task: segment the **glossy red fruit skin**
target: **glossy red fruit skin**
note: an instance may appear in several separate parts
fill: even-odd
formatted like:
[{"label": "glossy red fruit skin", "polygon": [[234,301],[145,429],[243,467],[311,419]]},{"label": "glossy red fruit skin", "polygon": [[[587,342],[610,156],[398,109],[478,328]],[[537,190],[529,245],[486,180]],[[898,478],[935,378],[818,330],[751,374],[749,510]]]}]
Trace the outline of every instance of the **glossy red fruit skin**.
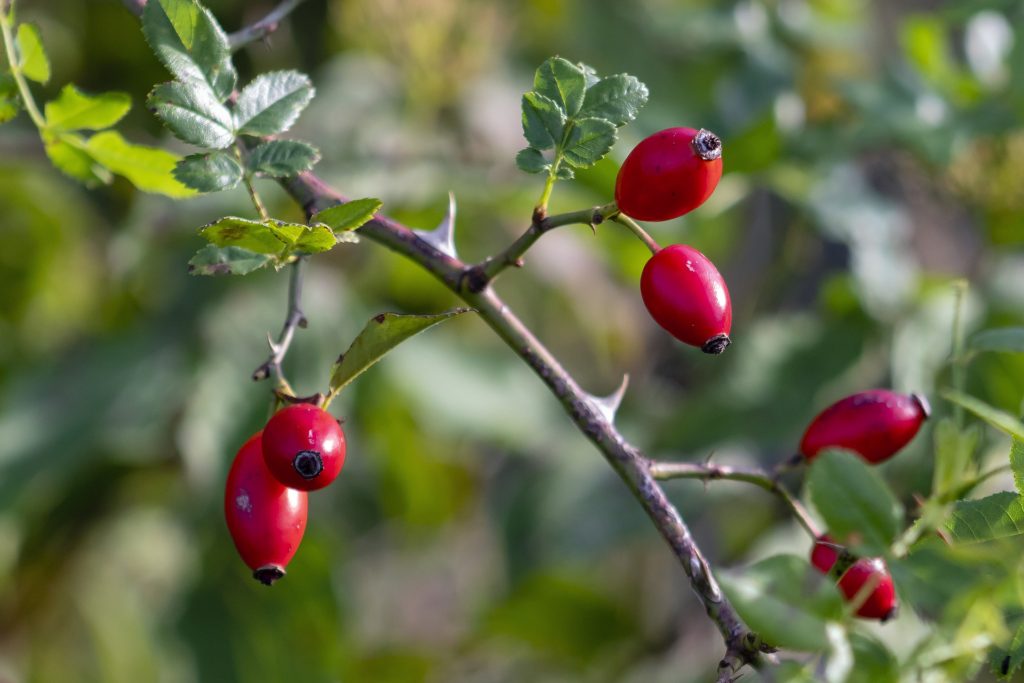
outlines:
[{"label": "glossy red fruit skin", "polygon": [[927,401],[918,394],[905,395],[886,390],[877,389],[862,392],[846,397],[828,407],[812,420],[801,441],[800,452],[810,461],[821,451],[829,447],[843,448],[856,452],[871,464],[887,460],[912,440],[930,413]]},{"label": "glossy red fruit skin", "polygon": [[893,580],[881,558],[862,558],[853,564],[839,579],[838,586],[849,601],[855,600],[862,587],[870,581],[875,586],[856,612],[859,617],[886,621],[894,616],[898,607]]},{"label": "glossy red fruit skin", "polygon": [[706,353],[720,354],[731,342],[729,338],[732,319],[731,299],[724,280],[712,262],[697,250],[689,246],[676,244],[661,249],[648,260],[641,275],[641,294],[648,311],[657,323],[682,342],[702,348]]},{"label": "glossy red fruit skin", "polygon": [[346,446],[344,434],[336,419],[329,413],[316,406],[304,402],[283,408],[273,415],[264,428],[262,439],[262,448],[264,460],[272,475],[283,485],[305,491],[317,490],[329,485],[337,476],[344,463]]},{"label": "glossy red fruit skin", "polygon": [[683,127],[674,127],[655,133],[641,141],[629,154],[619,170],[615,188],[615,199],[621,212],[637,220],[652,221],[664,221],[679,217],[697,208],[709,198],[717,186],[722,174],[721,143],[717,137],[707,131]]},{"label": "glossy red fruit skin", "polygon": [[811,562],[814,567],[824,574],[828,574],[839,558],[840,550],[828,535],[822,535],[814,545],[811,555]]},{"label": "glossy red fruit skin", "polygon": [[306,528],[308,512],[308,493],[282,486],[270,473],[264,463],[261,446],[261,431],[250,438],[238,452],[228,474],[224,501],[226,522],[235,545],[244,562],[253,570],[254,578],[268,586],[285,575],[285,569],[298,548]]}]

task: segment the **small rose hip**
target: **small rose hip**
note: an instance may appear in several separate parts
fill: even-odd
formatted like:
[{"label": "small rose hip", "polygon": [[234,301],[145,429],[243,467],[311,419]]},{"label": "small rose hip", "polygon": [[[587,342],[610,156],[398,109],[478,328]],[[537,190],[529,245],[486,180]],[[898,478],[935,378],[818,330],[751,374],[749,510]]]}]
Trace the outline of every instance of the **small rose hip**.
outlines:
[{"label": "small rose hip", "polygon": [[925,398],[917,394],[906,395],[879,389],[861,392],[844,398],[828,407],[814,418],[802,438],[800,451],[809,461],[826,448],[844,448],[855,452],[871,463],[879,463],[891,457],[911,441],[930,414],[929,406]]},{"label": "small rose hip", "polygon": [[697,208],[707,200],[716,188],[722,173],[721,140],[708,130],[677,127],[656,132],[642,141],[630,152],[619,171],[615,188],[615,200],[621,212],[635,219],[647,221],[664,221],[679,217]]},{"label": "small rose hip", "polygon": [[655,321],[680,341],[700,348],[707,353],[720,354],[731,342],[729,336],[732,318],[730,296],[724,280],[712,262],[694,248],[678,244],[663,248],[650,258],[644,268],[641,278],[641,292],[644,303]]},{"label": "small rose hip", "polygon": [[[856,614],[863,618],[885,621],[891,619],[897,611],[897,602],[893,580],[881,558],[862,558],[854,563],[839,579],[838,586],[849,602],[862,597],[863,601],[858,608]],[[865,597],[859,595],[862,589],[868,590],[867,585],[873,586]]]},{"label": "small rose hip", "polygon": [[263,458],[271,474],[284,485],[304,491],[316,490],[325,487],[335,479],[342,468],[344,462],[346,447],[343,431],[333,416],[316,406],[306,403],[299,403],[284,408],[273,415],[263,430],[262,443]]},{"label": "small rose hip", "polygon": [[285,575],[285,569],[299,547],[307,523],[308,505],[308,493],[285,487],[272,476],[264,464],[261,448],[261,433],[257,433],[248,440],[237,453],[227,477],[224,505],[226,522],[237,550],[245,563],[253,570],[253,576],[263,584],[270,585]]},{"label": "small rose hip", "polygon": [[813,566],[823,573],[828,574],[839,558],[841,550],[828,535],[823,535],[815,543],[812,549],[811,558],[811,562]]}]

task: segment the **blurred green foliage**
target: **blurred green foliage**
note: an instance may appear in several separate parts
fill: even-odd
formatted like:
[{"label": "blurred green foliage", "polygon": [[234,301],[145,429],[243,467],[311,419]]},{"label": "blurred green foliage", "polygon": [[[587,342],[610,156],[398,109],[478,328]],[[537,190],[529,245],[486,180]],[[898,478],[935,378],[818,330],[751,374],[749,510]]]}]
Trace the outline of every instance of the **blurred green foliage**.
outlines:
[{"label": "blurred green foliage", "polygon": [[[466,315],[404,345],[353,383],[334,404],[351,444],[344,476],[312,500],[310,530],[285,579],[269,591],[248,578],[221,521],[222,483],[231,457],[268,414],[268,388],[248,380],[284,316],[286,276],[265,271],[232,280],[189,277],[185,263],[203,243],[195,229],[225,214],[253,216],[243,190],[177,202],[139,193],[123,179],[89,192],[53,169],[25,116],[0,128],[0,676],[10,681],[708,681],[722,646],[673,558],[630,496],[537,381],[480,322]],[[497,288],[590,391],[608,394],[628,371],[632,381],[618,420],[626,435],[653,456],[773,464],[791,454],[809,417],[842,394],[879,385],[928,393],[940,414],[951,412],[934,391],[947,384],[955,277],[968,277],[967,330],[1023,324],[1024,201],[1019,172],[1024,160],[1024,4],[1016,0],[917,3],[856,0],[526,0],[309,0],[268,40],[236,55],[242,82],[268,69],[300,68],[310,73],[319,93],[295,129],[324,154],[317,170],[347,195],[381,197],[389,214],[417,228],[437,225],[452,189],[458,200],[457,240],[461,256],[476,260],[506,245],[525,228],[541,183],[514,168],[522,141],[519,102],[537,64],[553,54],[589,63],[603,74],[631,72],[650,87],[651,99],[608,158],[555,189],[553,212],[608,202],[618,163],[642,136],[671,125],[706,126],[724,138],[726,174],[713,198],[699,212],[650,229],[661,242],[687,241],[715,259],[729,283],[735,311],[734,346],[718,359],[670,341],[644,312],[636,285],[646,248],[616,226],[564,228],[547,235]],[[1020,649],[1023,595],[1020,535],[1001,542],[950,547],[928,539],[892,569],[907,610],[894,622],[857,635],[847,644],[850,680],[897,680],[890,647],[902,661],[935,662],[934,680],[985,680],[984,653],[993,641]],[[311,326],[299,334],[286,366],[300,393],[326,389],[331,364],[372,314],[438,312],[457,303],[429,275],[366,240],[313,261],[304,304]],[[49,0],[19,5],[19,18],[37,24],[53,77],[36,91],[52,100],[69,81],[87,92],[127,92],[135,105],[119,126],[131,140],[184,153],[142,105],[148,91],[168,77],[120,2]],[[741,569],[776,553],[805,556],[810,544],[775,499],[740,483],[666,485],[717,569],[737,567],[749,583],[763,575]],[[1015,416],[1022,410],[1024,355],[985,352],[970,361],[968,392]],[[928,432],[880,471],[908,513],[931,491],[935,448]],[[260,18],[273,3],[220,0],[208,4],[229,31]],[[1008,440],[987,430],[972,457],[982,470],[1006,462]],[[268,181],[262,185],[275,217],[301,221],[301,211]],[[1008,473],[984,482],[978,496],[1014,488]]]}]

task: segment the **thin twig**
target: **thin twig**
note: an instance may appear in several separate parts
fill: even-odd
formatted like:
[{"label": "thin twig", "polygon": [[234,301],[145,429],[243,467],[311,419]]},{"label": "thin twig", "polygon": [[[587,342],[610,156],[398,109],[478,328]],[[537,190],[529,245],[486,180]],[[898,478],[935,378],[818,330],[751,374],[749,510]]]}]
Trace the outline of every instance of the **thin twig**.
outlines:
[{"label": "thin twig", "polygon": [[631,218],[619,212],[611,217],[612,220],[626,227],[644,243],[653,254],[658,253],[661,249],[660,245],[637,223]]},{"label": "thin twig", "polygon": [[[614,424],[605,418],[576,381],[487,284],[478,292],[465,285],[467,274],[475,268],[441,252],[399,223],[379,215],[360,229],[360,234],[393,250],[415,262],[432,274],[477,311],[479,315],[540,378],[559,401],[577,427],[597,448],[630,489],[679,560],[706,612],[721,633],[730,657],[730,669],[747,664],[760,667],[765,661],[766,649],[749,629],[718,585],[703,555],[682,518],[648,469],[648,460],[620,434]],[[309,215],[346,200],[314,174],[307,172],[280,182]]]},{"label": "thin twig", "polygon": [[232,50],[237,50],[252,42],[265,38],[278,29],[281,22],[304,0],[283,0],[262,19],[249,26],[232,33],[228,37],[229,43]]},{"label": "thin twig", "polygon": [[281,332],[276,342],[268,339],[271,349],[271,354],[268,359],[255,370],[252,376],[256,382],[273,376],[279,390],[289,395],[294,395],[294,392],[284,376],[281,366],[291,344],[296,328],[306,328],[307,321],[302,311],[301,303],[303,276],[303,263],[307,257],[299,257],[291,266],[289,282],[287,315]]},{"label": "thin twig", "polygon": [[722,480],[738,481],[753,484],[780,497],[792,511],[800,524],[816,540],[821,534],[816,524],[805,507],[774,477],[766,471],[758,468],[746,468],[710,463],[701,464],[681,462],[650,461],[649,468],[652,476],[658,480],[679,479],[697,479],[705,481]]},{"label": "thin twig", "polygon": [[496,255],[470,267],[464,283],[471,292],[480,292],[502,272],[509,267],[519,267],[523,265],[522,257],[531,246],[545,233],[555,228],[573,224],[589,225],[593,228],[602,223],[617,210],[615,203],[588,209],[549,216],[536,212],[528,229],[506,249]]}]

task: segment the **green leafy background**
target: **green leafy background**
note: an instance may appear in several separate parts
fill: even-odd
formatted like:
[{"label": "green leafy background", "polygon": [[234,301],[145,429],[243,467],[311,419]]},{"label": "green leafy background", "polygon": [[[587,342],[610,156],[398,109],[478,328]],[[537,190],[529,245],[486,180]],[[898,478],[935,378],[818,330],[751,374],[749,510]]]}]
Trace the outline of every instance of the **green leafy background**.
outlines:
[{"label": "green leafy background", "polygon": [[[203,243],[195,228],[227,215],[256,219],[243,188],[177,202],[140,192],[121,176],[90,191],[54,169],[24,113],[0,130],[0,677],[16,681],[680,681],[711,680],[722,646],[666,547],[625,490],[534,377],[474,315],[460,316],[405,343],[347,387],[331,407],[345,422],[350,454],[339,482],[312,497],[308,534],[284,581],[268,590],[248,578],[222,523],[222,486],[230,458],[267,416],[268,389],[248,379],[283,320],[287,277],[268,268],[239,279],[189,278],[186,265]],[[723,137],[725,174],[713,199],[689,217],[649,227],[658,241],[692,243],[716,262],[729,283],[735,311],[732,348],[714,359],[672,341],[645,314],[637,288],[646,248],[616,225],[562,228],[545,236],[497,288],[591,392],[609,394],[627,371],[632,380],[618,419],[624,433],[654,456],[771,465],[791,455],[810,416],[844,394],[878,385],[926,393],[940,417],[902,455],[877,469],[888,486],[836,507],[835,476],[876,481],[838,454],[817,465],[803,494],[825,520],[870,520],[877,532],[860,540],[873,550],[925,511],[916,501],[1007,462],[1011,442],[968,405],[963,432],[937,389],[947,386],[954,276],[971,278],[964,320],[969,332],[1024,324],[1024,126],[1024,4],[999,0],[927,3],[840,0],[634,1],[320,0],[304,4],[269,41],[236,54],[239,88],[265,72],[305,71],[318,93],[291,131],[316,147],[267,150],[267,163],[310,163],[349,197],[379,197],[390,214],[418,229],[438,225],[455,191],[459,255],[478,260],[525,230],[543,179],[517,170],[514,158],[524,146],[521,99],[550,54],[644,81],[651,97],[608,156],[555,188],[552,212],[609,202],[618,162],[646,134],[674,124],[708,128]],[[776,680],[897,681],[923,666],[937,681],[985,680],[1024,661],[1023,512],[1007,471],[984,481],[938,525],[949,546],[930,527],[904,558],[889,563],[905,608],[892,624],[851,626],[816,577],[800,570],[811,543],[772,496],[743,484],[672,482],[665,485],[750,619],[770,625],[790,614],[787,665]],[[50,59],[32,63],[39,101],[75,103],[67,83],[102,99],[91,122],[119,129],[88,136],[88,154],[116,174],[132,142],[191,156],[143,106],[148,92],[170,77],[120,2],[22,1],[17,18],[35,27]],[[380,311],[439,313],[458,303],[426,274],[365,239],[313,259],[306,282],[307,330],[300,330],[285,367],[299,392],[325,391],[333,361]],[[974,337],[965,390],[1012,421],[1022,414],[1024,346],[1020,332]],[[272,3],[220,0],[209,7],[229,32],[263,15]],[[195,163],[214,186],[234,186],[238,170],[218,155]],[[258,180],[273,215],[286,222],[304,218],[270,180]],[[153,186],[164,187],[176,156],[155,159]],[[19,113],[0,77],[0,121]],[[206,249],[197,268],[214,268],[226,254]],[[76,138],[47,150],[74,160]],[[806,604],[786,581],[809,581]]]}]

